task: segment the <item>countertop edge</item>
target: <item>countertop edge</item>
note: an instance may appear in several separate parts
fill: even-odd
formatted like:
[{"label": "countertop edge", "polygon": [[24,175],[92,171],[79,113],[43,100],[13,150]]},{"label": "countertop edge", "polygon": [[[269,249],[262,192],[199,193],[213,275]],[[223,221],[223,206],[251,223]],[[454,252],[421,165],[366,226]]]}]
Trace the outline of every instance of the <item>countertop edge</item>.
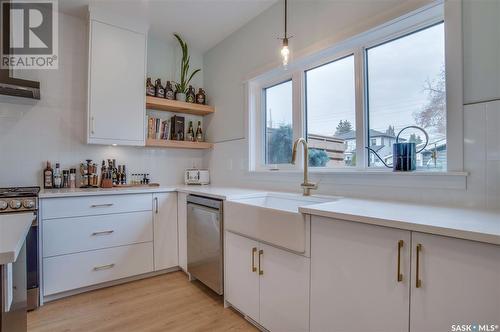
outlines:
[{"label": "countertop edge", "polygon": [[25,224],[24,230],[16,243],[14,248],[12,249],[14,250],[9,250],[4,252],[0,252],[0,265],[4,265],[12,263],[16,261],[24,243],[31,227],[32,221],[30,221]]},{"label": "countertop edge", "polygon": [[405,221],[389,219],[384,219],[360,215],[347,214],[339,212],[329,211],[305,207],[300,207],[300,212],[314,216],[318,216],[323,217],[367,224],[386,227],[418,232],[444,236],[492,244],[496,245],[500,245],[500,237],[494,234],[470,231],[468,230],[430,225],[416,224],[410,221]]}]

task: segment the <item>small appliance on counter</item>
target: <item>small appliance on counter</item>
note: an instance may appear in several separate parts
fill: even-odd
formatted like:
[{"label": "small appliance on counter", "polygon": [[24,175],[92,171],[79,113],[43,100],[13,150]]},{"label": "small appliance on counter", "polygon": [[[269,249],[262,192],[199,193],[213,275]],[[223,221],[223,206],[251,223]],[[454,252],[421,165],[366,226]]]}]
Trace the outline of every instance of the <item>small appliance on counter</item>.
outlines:
[{"label": "small appliance on counter", "polygon": [[185,173],[185,177],[184,181],[186,185],[208,185],[210,182],[209,170],[205,169],[198,169],[192,168],[194,169],[186,169]]}]

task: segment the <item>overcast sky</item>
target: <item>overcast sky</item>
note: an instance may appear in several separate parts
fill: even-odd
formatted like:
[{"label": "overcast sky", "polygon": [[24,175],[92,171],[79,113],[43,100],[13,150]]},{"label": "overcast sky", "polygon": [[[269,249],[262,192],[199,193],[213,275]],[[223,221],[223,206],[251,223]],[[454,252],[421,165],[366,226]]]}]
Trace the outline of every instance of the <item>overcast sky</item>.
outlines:
[{"label": "overcast sky", "polygon": [[[424,89],[425,81],[437,79],[444,65],[444,25],[440,24],[427,29],[368,50],[368,70],[370,125],[373,130],[385,131],[389,125],[395,126],[396,132],[405,126],[415,124],[413,114],[423,108],[427,101],[427,95]],[[349,120],[355,126],[354,65],[353,57],[348,57],[309,71],[307,75],[307,105],[309,133],[333,135],[340,120]],[[292,100],[291,91],[291,82],[267,90],[267,111],[272,113],[273,128],[285,123],[291,123],[292,116],[291,111]]]}]

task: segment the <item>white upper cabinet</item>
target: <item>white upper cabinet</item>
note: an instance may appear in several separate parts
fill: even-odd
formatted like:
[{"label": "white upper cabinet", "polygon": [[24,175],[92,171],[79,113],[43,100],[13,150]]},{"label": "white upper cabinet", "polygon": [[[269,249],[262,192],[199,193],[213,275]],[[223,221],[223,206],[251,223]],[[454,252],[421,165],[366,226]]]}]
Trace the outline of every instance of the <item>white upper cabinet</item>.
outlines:
[{"label": "white upper cabinet", "polygon": [[137,24],[129,24],[128,21],[92,8],[90,14],[88,99],[88,119],[87,142],[91,144],[113,144],[143,146],[145,137],[145,93],[147,26],[141,26]]},{"label": "white upper cabinet", "polygon": [[[498,324],[500,316],[500,246],[415,232],[412,235],[412,258],[413,262],[412,269],[411,294],[410,332],[451,331],[453,324],[474,324],[481,325]],[[480,326],[471,331],[481,331]],[[415,248],[420,245],[418,256]],[[421,283],[417,286],[417,280]]]},{"label": "white upper cabinet", "polygon": [[340,332],[374,331],[395,332],[408,331],[410,293],[409,295],[410,277],[410,232],[407,231],[319,217],[312,217],[311,234],[311,316],[310,331],[321,332],[325,331]]},{"label": "white upper cabinet", "polygon": [[464,98],[466,103],[486,101],[500,98],[500,37],[500,1],[495,0],[491,1],[479,1],[467,0],[463,2],[463,34],[464,38],[463,42],[464,54]]}]

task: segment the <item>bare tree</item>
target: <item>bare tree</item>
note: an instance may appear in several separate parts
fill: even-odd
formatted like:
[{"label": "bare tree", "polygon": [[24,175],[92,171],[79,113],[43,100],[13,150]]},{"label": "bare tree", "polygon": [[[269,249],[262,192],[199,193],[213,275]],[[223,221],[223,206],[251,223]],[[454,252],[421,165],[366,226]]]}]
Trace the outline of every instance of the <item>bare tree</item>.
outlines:
[{"label": "bare tree", "polygon": [[446,88],[445,71],[443,67],[436,80],[426,80],[424,90],[428,96],[428,101],[421,111],[414,113],[414,117],[417,124],[424,128],[434,128],[437,133],[446,134]]}]

